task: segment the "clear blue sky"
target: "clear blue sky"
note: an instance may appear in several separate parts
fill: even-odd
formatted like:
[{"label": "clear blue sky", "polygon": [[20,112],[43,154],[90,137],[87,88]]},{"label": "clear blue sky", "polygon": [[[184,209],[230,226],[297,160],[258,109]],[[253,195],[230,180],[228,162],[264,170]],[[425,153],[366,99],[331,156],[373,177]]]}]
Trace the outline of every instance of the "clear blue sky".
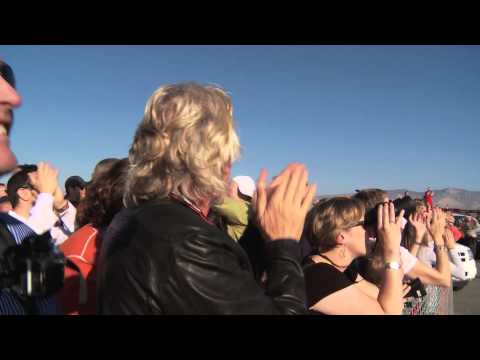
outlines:
[{"label": "clear blue sky", "polygon": [[266,167],[272,176],[292,161],[302,161],[308,166],[311,180],[317,182],[319,194],[348,193],[357,188],[377,186],[387,189],[405,188],[422,191],[427,185],[433,188],[457,187],[469,190],[480,190],[479,150],[480,120],[480,46],[0,46],[0,56],[14,67],[23,104],[16,112],[12,143],[20,163],[34,163],[45,159],[59,168],[62,183],[69,175],[79,175],[88,180],[96,163],[103,158],[127,156],[134,132],[142,116],[145,103],[154,90],[163,84],[190,81],[219,84],[229,91],[233,99],[234,114],[243,150],[242,159],[234,165],[233,175],[243,174],[257,178],[261,167]]}]

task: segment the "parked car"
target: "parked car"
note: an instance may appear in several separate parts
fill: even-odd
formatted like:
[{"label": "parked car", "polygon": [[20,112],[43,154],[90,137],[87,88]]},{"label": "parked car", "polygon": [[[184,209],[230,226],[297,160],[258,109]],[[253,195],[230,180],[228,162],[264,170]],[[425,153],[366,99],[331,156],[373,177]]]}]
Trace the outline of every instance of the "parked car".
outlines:
[{"label": "parked car", "polygon": [[456,227],[464,233],[464,237],[458,240],[458,243],[469,247],[472,252],[474,259],[480,259],[480,225],[477,219],[471,216],[463,215],[465,214],[454,213],[454,222]]},{"label": "parked car", "polygon": [[457,243],[454,251],[456,251],[461,261],[466,272],[461,274],[462,276],[461,278],[457,277],[452,273],[452,287],[454,291],[460,290],[466,286],[471,280],[475,279],[477,273],[477,269],[476,262],[474,258],[473,254],[469,247],[465,246],[461,244]]}]

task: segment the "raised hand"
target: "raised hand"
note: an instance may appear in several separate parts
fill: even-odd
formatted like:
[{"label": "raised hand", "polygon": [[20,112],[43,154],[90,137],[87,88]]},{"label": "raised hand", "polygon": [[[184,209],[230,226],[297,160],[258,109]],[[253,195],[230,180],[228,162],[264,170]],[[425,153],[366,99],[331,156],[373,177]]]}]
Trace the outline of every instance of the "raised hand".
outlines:
[{"label": "raised hand", "polygon": [[409,215],[408,220],[411,225],[415,230],[415,234],[417,239],[422,239],[427,230],[427,224],[426,226],[427,219],[426,215],[417,212]]},{"label": "raised hand", "polygon": [[311,205],[316,192],[316,184],[308,184],[308,172],[306,168],[303,164],[293,163],[287,166],[272,182],[271,184],[267,185],[267,171],[263,169],[260,174],[257,185],[257,191],[254,197],[254,206],[256,214],[256,220],[262,232],[267,240],[288,239],[299,240],[302,233],[306,215]]},{"label": "raised hand", "polygon": [[434,241],[439,241],[437,240],[443,239],[443,234],[445,230],[446,224],[446,216],[444,212],[439,208],[433,208],[431,215],[431,221],[427,221],[427,228]]},{"label": "raised hand", "polygon": [[443,236],[444,241],[448,249],[454,249],[456,244],[456,242],[453,234],[451,230],[447,228],[444,233]]},{"label": "raised hand", "polygon": [[393,203],[389,201],[389,203],[380,204],[377,209],[377,216],[378,220],[377,225],[377,232],[383,244],[384,256],[388,258],[391,254],[398,258],[400,252],[401,232],[402,219],[405,211],[402,209],[397,217],[395,217],[395,209]]},{"label": "raised hand", "polygon": [[49,193],[53,195],[55,191],[58,186],[58,170],[49,164],[44,162],[40,162],[37,166],[37,171],[29,174],[30,181],[33,187],[40,193]]}]

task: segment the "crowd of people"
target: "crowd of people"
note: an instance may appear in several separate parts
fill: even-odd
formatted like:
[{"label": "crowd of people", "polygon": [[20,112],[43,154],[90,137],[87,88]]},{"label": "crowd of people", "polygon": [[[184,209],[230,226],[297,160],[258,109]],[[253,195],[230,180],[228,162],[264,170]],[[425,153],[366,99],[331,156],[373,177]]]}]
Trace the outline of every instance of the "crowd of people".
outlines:
[{"label": "crowd of people", "polygon": [[231,166],[239,157],[240,143],[235,127],[231,99],[224,90],[217,86],[188,83],[161,86],[149,98],[126,158],[103,158],[94,168],[89,182],[76,175],[67,178],[64,194],[58,181],[59,171],[49,163],[18,165],[8,143],[14,110],[22,101],[16,91],[13,70],[0,60],[0,174],[12,173],[6,184],[0,184],[0,257],[12,237],[15,246],[31,235],[49,234],[54,248],[66,257],[63,287],[53,294],[37,298],[26,308],[24,299],[8,288],[0,289],[0,314],[301,314],[453,314],[452,275],[465,279],[466,269],[456,250],[462,232],[454,226],[451,214],[434,205],[432,192],[428,189],[424,199],[411,199],[408,195],[392,201],[383,189],[360,189],[354,195],[316,199],[317,186],[309,182],[306,165],[291,162],[269,182],[267,170],[262,169],[256,182],[249,176],[231,176]]}]

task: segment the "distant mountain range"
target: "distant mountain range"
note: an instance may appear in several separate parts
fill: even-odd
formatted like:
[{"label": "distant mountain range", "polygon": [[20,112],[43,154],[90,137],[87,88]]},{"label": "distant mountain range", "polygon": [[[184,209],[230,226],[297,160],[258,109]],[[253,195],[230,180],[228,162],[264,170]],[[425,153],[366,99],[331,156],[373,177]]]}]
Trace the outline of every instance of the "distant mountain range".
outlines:
[{"label": "distant mountain range", "polygon": [[[435,204],[445,208],[453,208],[467,210],[480,210],[480,191],[471,191],[455,188],[448,188],[439,190],[431,189],[434,193],[433,199]],[[406,189],[400,189],[396,190],[385,190],[388,192],[390,199],[394,200],[399,197],[402,197],[406,190],[411,198],[423,198],[424,193],[422,192],[411,191]],[[321,195],[317,198],[323,198],[336,196],[338,195]],[[340,195],[352,195],[353,193],[348,194],[337,194]]]}]

